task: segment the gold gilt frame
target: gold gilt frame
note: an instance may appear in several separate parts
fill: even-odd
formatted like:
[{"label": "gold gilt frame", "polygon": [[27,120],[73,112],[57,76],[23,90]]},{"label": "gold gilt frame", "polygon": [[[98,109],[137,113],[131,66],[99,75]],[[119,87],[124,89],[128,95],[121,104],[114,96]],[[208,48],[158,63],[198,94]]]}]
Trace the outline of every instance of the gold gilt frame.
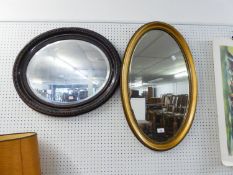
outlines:
[{"label": "gold gilt frame", "polygon": [[[137,30],[131,39],[126,49],[124,57],[121,75],[121,95],[123,106],[127,121],[131,129],[140,142],[149,148],[153,150],[159,151],[163,151],[168,150],[174,147],[181,142],[189,130],[192,124],[194,117],[196,107],[197,99],[197,79],[193,60],[192,55],[188,46],[188,45],[182,35],[172,26],[165,23],[159,22],[152,22],[144,25]],[[136,46],[141,37],[150,30],[161,30],[169,34],[178,44],[184,56],[189,76],[189,94],[190,98],[189,99],[187,111],[185,115],[185,119],[181,127],[178,131],[175,136],[167,141],[163,142],[156,142],[145,135],[138,125],[131,107],[130,102],[129,94],[128,79],[129,69],[133,53]]]}]

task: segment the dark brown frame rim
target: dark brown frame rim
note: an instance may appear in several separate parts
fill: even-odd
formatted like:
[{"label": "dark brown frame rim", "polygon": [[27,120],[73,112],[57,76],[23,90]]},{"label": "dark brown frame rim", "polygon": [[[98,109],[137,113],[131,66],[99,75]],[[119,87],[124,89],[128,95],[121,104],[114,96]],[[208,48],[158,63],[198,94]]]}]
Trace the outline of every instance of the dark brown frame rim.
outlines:
[{"label": "dark brown frame rim", "polygon": [[[74,116],[88,112],[96,108],[101,105],[109,99],[113,94],[119,83],[121,64],[120,58],[118,53],[113,45],[106,38],[99,34],[93,31],[87,29],[70,27],[72,28],[60,28],[51,30],[44,33],[36,37],[32,40],[22,49],[18,55],[14,65],[13,72],[13,79],[14,85],[18,93],[21,98],[27,105],[35,110],[44,114],[61,117]],[[90,98],[79,103],[65,104],[53,104],[45,101],[36,96],[31,89],[28,84],[26,77],[26,72],[28,64],[36,52],[47,45],[54,42],[64,40],[70,40],[68,39],[77,40],[81,40],[92,44],[99,48],[106,56],[109,62],[110,72],[108,79],[105,85],[97,94]]]}]

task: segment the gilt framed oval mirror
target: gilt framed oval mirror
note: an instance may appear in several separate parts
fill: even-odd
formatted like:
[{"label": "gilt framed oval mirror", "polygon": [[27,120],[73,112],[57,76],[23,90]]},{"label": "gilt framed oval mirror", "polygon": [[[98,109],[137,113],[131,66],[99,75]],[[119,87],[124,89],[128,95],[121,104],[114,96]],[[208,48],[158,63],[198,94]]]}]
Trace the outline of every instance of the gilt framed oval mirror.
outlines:
[{"label": "gilt framed oval mirror", "polygon": [[112,44],[103,36],[93,31],[80,28],[59,28],[44,33],[38,36],[28,43],[20,52],[15,62],[13,70],[13,79],[16,90],[23,101],[30,107],[37,111],[48,115],[57,116],[73,116],[88,112],[100,106],[110,98],[119,83],[119,79],[121,63],[118,53]]},{"label": "gilt framed oval mirror", "polygon": [[131,129],[140,142],[151,149],[159,151],[163,151],[168,150],[176,146],[184,138],[191,126],[194,116],[197,98],[197,81],[193,59],[189,48],[185,40],[179,32],[173,27],[165,23],[159,22],[153,22],[144,25],[138,29],[131,39],[126,49],[122,67],[121,84],[121,93],[123,106],[127,121]]}]

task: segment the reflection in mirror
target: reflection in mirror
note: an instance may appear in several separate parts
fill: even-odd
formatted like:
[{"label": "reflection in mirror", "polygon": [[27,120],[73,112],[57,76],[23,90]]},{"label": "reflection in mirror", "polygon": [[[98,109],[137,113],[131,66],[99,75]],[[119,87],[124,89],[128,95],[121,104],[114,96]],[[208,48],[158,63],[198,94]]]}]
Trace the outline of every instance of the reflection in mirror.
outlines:
[{"label": "reflection in mirror", "polygon": [[86,100],[96,95],[104,87],[107,82],[109,78],[109,74],[110,70],[109,66],[109,62],[105,54],[96,46],[88,42],[80,40],[62,40],[47,45],[38,51],[36,53],[31,59],[28,65],[26,72],[27,81],[31,89],[37,97],[44,101],[55,104],[62,105],[69,105],[73,103],[78,103]]},{"label": "reflection in mirror", "polygon": [[132,109],[136,118],[139,128],[150,138],[157,142],[164,142],[174,137],[181,126],[185,118],[185,115],[188,104],[189,94],[189,83],[188,74],[184,57],[179,46],[171,36],[162,30],[152,30],[143,35],[143,36],[139,41],[134,51],[130,65],[129,76],[130,100]]}]

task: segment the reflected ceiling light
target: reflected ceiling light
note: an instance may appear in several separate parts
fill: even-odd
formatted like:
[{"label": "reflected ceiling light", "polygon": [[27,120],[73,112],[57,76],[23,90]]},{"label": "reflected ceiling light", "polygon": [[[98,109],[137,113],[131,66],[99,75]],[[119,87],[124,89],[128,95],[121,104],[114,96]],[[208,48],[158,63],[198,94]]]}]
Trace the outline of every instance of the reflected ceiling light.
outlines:
[{"label": "reflected ceiling light", "polygon": [[99,83],[98,81],[94,81],[93,79],[92,83],[96,85],[100,84]]},{"label": "reflected ceiling light", "polygon": [[180,72],[174,75],[174,78],[178,78],[187,77],[188,75],[187,71],[182,71],[184,72]]},{"label": "reflected ceiling light", "polygon": [[147,82],[153,83],[163,80],[165,78],[158,78],[154,79]]},{"label": "reflected ceiling light", "polygon": [[[184,72],[187,71],[186,67],[183,67],[183,66],[178,68],[174,68],[175,69],[167,70],[167,72],[166,75],[174,75],[174,74],[177,74],[181,72]],[[184,65],[185,66],[185,65]]]},{"label": "reflected ceiling light", "polygon": [[[67,68],[73,71],[74,70],[76,71],[74,72],[80,76],[80,77],[84,79],[92,82],[93,84],[97,85],[100,83],[97,81],[93,80],[93,81],[91,80],[79,70],[77,69],[79,68],[77,68],[73,66],[72,66],[61,59],[59,58],[57,59],[56,60],[57,64],[61,65],[62,66],[65,68]],[[64,78],[66,76],[62,75],[59,75],[60,78]]]},{"label": "reflected ceiling light", "polygon": [[76,73],[81,77],[84,79],[85,79],[91,82],[96,85],[100,84],[99,83],[98,81],[92,80],[90,79],[78,70],[75,70],[75,74]]},{"label": "reflected ceiling light", "polygon": [[131,83],[132,88],[133,87],[138,87],[147,86],[149,84],[147,83],[142,83],[142,81],[137,81],[139,82]]},{"label": "reflected ceiling light", "polygon": [[55,60],[63,64],[60,65],[63,65],[64,67],[64,65],[70,69],[75,70],[75,74],[76,73],[81,77],[84,79],[85,79],[92,82],[93,84],[98,85],[99,82],[92,80],[91,80],[86,76],[78,70],[79,69],[73,66],[69,63],[68,63],[62,59],[60,58],[58,58]]},{"label": "reflected ceiling light", "polygon": [[75,70],[75,74],[76,73],[81,77],[84,79],[89,79],[87,77],[78,70]]},{"label": "reflected ceiling light", "polygon": [[174,62],[176,59],[177,59],[175,55],[172,55],[171,58]]},{"label": "reflected ceiling light", "polygon": [[73,70],[73,66],[72,66],[65,61],[59,58],[59,57],[54,58],[52,57],[48,57],[53,59],[53,64],[57,65],[58,66],[62,69],[64,68],[65,69],[71,71]]},{"label": "reflected ceiling light", "polygon": [[40,79],[33,79],[32,83],[33,82],[35,84],[42,84],[44,82]]},{"label": "reflected ceiling light", "polygon": [[142,81],[143,80],[132,83],[132,86],[135,87],[139,87],[143,85]]}]

